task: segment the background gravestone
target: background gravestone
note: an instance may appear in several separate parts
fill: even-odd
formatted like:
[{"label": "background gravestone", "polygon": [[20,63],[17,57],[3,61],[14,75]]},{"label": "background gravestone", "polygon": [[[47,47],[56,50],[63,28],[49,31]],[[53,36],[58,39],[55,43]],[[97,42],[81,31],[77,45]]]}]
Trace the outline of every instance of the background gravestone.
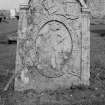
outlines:
[{"label": "background gravestone", "polygon": [[90,69],[90,33],[89,28],[90,26],[89,13],[88,9],[83,6],[79,0],[33,0],[29,1],[28,5],[21,5],[20,12],[20,16],[18,34],[19,32],[18,39],[17,47],[16,68],[16,74],[18,71],[18,75],[15,80],[15,89],[18,90],[34,89],[38,91],[42,91],[47,90],[49,89],[54,90],[58,88],[65,88],[69,87],[73,85],[77,85],[82,84],[89,85]]}]

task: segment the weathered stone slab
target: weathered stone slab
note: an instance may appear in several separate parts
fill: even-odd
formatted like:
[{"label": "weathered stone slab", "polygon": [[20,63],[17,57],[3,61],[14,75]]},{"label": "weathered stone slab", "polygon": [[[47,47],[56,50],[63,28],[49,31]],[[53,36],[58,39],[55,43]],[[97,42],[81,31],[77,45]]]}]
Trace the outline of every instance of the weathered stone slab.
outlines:
[{"label": "weathered stone slab", "polygon": [[89,37],[90,39],[89,22],[89,10],[88,12],[86,7],[81,12],[81,6],[79,1],[73,0],[31,0],[27,6],[23,6],[20,10],[20,16],[19,27],[18,34],[19,32],[17,47],[16,68],[16,73],[19,72],[19,75],[16,77],[15,82],[15,89],[18,90],[24,90],[33,88],[37,91],[42,91],[51,89],[52,90],[65,87],[66,88],[72,86],[73,84],[76,85],[82,84],[89,85],[89,79],[90,75],[89,70],[90,66],[90,42]]}]

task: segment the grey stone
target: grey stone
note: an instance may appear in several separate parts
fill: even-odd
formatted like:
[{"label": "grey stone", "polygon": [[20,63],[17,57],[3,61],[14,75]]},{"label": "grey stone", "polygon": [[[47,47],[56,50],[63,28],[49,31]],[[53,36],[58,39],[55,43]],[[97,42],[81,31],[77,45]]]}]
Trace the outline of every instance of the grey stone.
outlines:
[{"label": "grey stone", "polygon": [[90,25],[90,19],[89,17],[90,13],[87,7],[85,6],[81,6],[79,1],[75,0],[31,0],[28,5],[22,5],[20,9],[20,16],[18,34],[17,52],[16,61],[16,73],[19,72],[19,75],[16,77],[15,82],[15,89],[19,91],[30,89],[34,89],[39,92],[41,91],[50,90],[55,90],[59,88],[68,88],[73,85],[81,85],[79,84],[89,85],[90,71],[90,29],[89,31]]}]

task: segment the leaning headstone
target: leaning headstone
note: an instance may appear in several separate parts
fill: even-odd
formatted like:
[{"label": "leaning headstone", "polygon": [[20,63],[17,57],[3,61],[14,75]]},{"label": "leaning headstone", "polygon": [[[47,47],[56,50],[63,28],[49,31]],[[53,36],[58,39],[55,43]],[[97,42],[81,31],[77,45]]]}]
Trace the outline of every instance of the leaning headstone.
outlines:
[{"label": "leaning headstone", "polygon": [[20,10],[20,15],[18,33],[17,47],[16,66],[16,73],[18,73],[15,80],[15,89],[19,91],[25,90],[28,89],[34,89],[39,92],[41,91],[50,90],[55,90],[59,88],[68,88],[73,85],[78,85],[80,84],[89,85],[90,69],[90,33],[89,26],[90,28],[89,10],[78,0],[30,0],[28,4],[29,5],[21,5]]}]

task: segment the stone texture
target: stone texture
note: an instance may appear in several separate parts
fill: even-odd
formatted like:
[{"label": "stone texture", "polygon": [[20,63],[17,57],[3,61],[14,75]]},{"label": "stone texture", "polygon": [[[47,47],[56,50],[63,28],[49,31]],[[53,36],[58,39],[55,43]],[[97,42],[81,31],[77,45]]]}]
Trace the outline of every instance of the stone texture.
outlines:
[{"label": "stone texture", "polygon": [[85,84],[89,84],[89,82],[88,78],[90,77],[90,72],[89,74],[90,70],[90,35],[89,37],[90,31],[90,17],[89,13],[91,13],[87,10],[89,9],[82,8],[82,53],[81,51],[82,55],[82,66],[81,79],[84,85]]},{"label": "stone texture", "polygon": [[32,88],[39,92],[42,91],[51,89],[52,90],[65,87],[66,88],[72,86],[73,84],[75,85],[82,84],[89,85],[89,79],[90,75],[89,71],[90,65],[90,46],[90,42],[89,37],[90,39],[89,22],[89,12],[85,7],[81,12],[81,7],[80,3],[75,0],[31,0],[27,6],[22,6],[20,10],[19,30],[18,31],[19,34],[17,46],[16,68],[16,74],[18,71],[19,75],[16,77],[15,82],[15,89],[18,90],[24,90]]},{"label": "stone texture", "polygon": [[87,0],[87,4],[90,9],[91,13],[91,15],[95,18],[104,18],[105,16],[105,0]]}]

